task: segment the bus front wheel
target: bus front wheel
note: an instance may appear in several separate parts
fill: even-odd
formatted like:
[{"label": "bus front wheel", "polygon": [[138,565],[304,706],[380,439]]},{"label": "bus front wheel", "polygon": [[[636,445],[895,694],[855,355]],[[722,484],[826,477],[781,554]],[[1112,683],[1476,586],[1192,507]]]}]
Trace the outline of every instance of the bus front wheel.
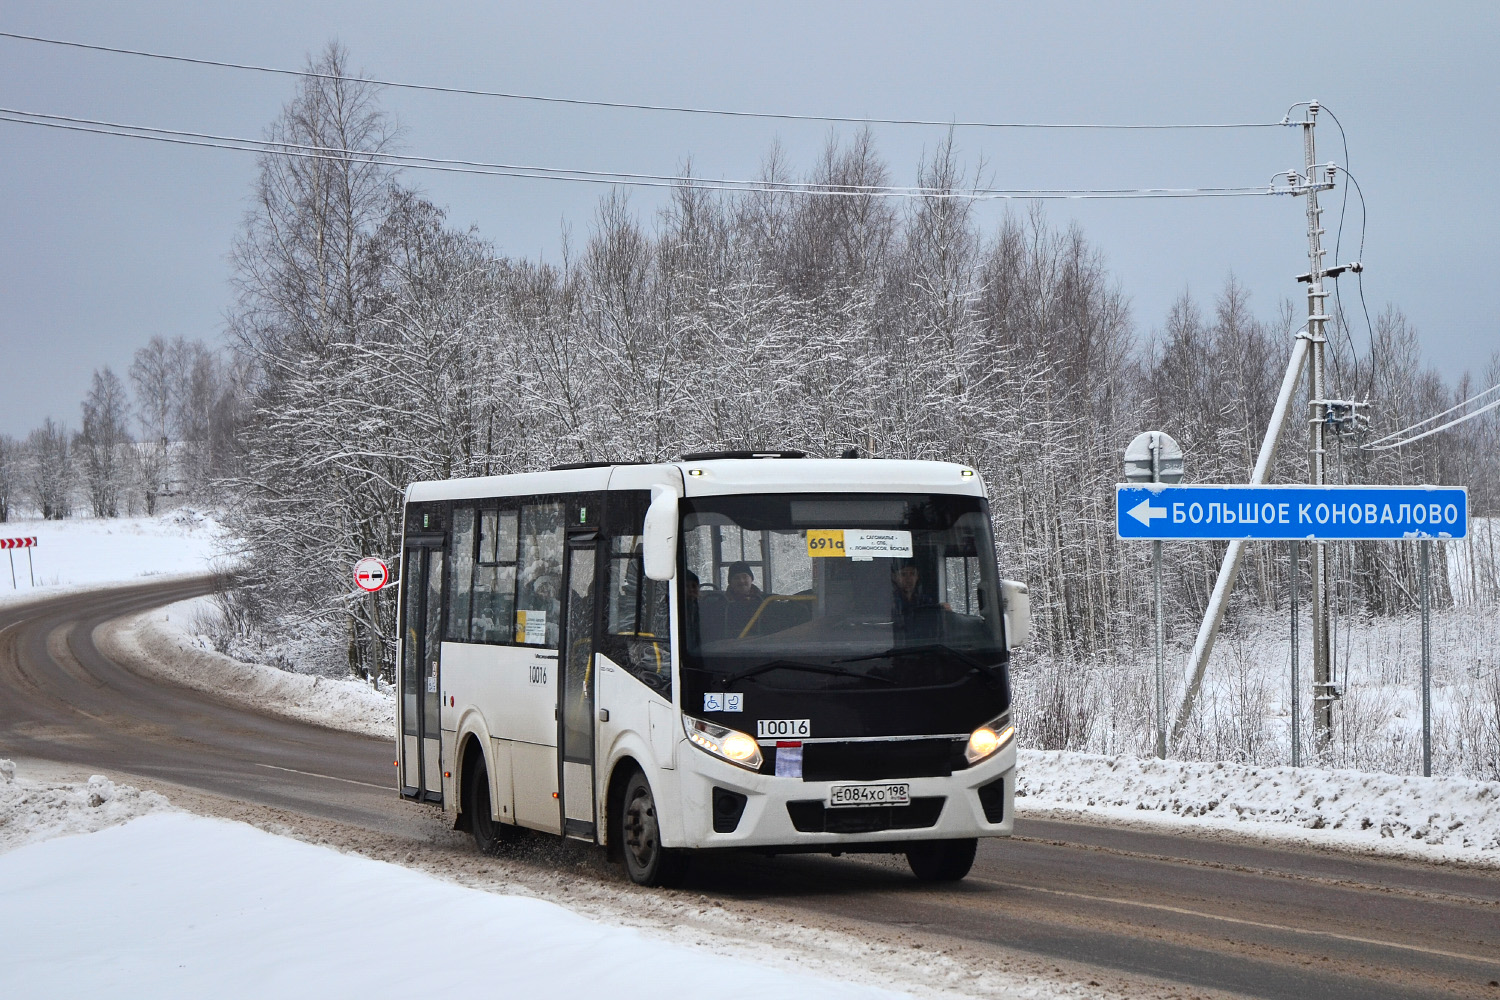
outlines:
[{"label": "bus front wheel", "polygon": [[627,783],[616,823],[616,830],[627,875],[633,883],[644,886],[671,886],[679,880],[685,866],[685,859],[681,851],[665,847],[661,844],[658,811],[650,785],[643,773],[636,771]]},{"label": "bus front wheel", "polygon": [[947,882],[962,880],[971,870],[977,851],[977,838],[965,839],[909,842],[905,854],[914,874],[919,880],[931,882]]}]

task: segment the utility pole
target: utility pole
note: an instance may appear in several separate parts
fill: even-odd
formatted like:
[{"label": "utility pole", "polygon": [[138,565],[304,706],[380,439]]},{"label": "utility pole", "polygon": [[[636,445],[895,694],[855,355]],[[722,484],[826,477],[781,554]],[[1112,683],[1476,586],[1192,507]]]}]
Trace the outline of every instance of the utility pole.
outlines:
[{"label": "utility pole", "polygon": [[[1326,297],[1323,280],[1327,273],[1323,266],[1322,228],[1318,192],[1332,187],[1332,169],[1316,164],[1314,131],[1319,102],[1311,101],[1303,127],[1305,172],[1293,186],[1293,194],[1305,195],[1308,230],[1308,306],[1307,331],[1311,346],[1309,421],[1311,436],[1309,450],[1310,479],[1313,486],[1325,486],[1327,473],[1325,439],[1327,415],[1325,360],[1326,332]],[[1314,541],[1312,555],[1311,634],[1313,650],[1314,746],[1322,754],[1330,744],[1332,727],[1332,704],[1337,695],[1331,676],[1327,545],[1322,541]]]}]

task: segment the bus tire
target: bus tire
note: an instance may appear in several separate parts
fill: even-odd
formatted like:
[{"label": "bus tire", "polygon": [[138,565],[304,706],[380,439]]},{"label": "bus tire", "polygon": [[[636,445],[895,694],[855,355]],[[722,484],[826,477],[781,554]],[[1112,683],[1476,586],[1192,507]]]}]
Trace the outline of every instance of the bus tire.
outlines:
[{"label": "bus tire", "polygon": [[920,880],[928,882],[948,882],[962,880],[971,870],[977,851],[977,837],[964,839],[909,842],[905,854],[914,875]]},{"label": "bus tire", "polygon": [[487,855],[494,855],[499,853],[504,843],[504,826],[493,817],[489,783],[486,769],[482,759],[476,759],[465,771],[465,793],[463,799],[463,811],[468,815],[468,827],[480,852]]},{"label": "bus tire", "polygon": [[615,833],[621,848],[626,874],[633,883],[647,887],[676,885],[685,869],[685,857],[682,851],[665,847],[661,844],[657,808],[648,780],[641,771],[635,770],[626,784],[621,807],[617,815]]}]

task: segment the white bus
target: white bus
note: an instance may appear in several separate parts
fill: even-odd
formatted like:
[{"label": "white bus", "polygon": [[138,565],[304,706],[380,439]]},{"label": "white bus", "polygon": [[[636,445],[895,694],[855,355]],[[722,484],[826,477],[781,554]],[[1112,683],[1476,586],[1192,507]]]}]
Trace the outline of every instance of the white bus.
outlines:
[{"label": "white bus", "polygon": [[441,805],[489,853],[517,826],[602,844],[639,885],[670,883],[692,850],[737,848],[764,852],[899,852],[922,880],[960,880],[971,867],[978,839],[1012,832],[1015,761],[1007,653],[1030,629],[1025,587],[998,579],[985,490],[976,471],[951,463],[857,459],[818,460],[782,452],[691,455],[673,463],[572,466],[539,473],[413,484],[407,489],[401,581],[399,756],[402,796]]}]

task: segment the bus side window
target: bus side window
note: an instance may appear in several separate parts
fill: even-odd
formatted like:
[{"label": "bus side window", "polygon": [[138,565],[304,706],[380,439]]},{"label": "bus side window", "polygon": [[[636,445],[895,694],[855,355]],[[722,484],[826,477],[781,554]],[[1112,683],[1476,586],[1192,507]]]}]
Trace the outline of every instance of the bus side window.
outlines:
[{"label": "bus side window", "polygon": [[459,507],[454,510],[453,518],[452,549],[450,561],[451,582],[449,596],[447,639],[467,642],[469,635],[474,557],[474,509],[465,507]]},{"label": "bus side window", "polygon": [[512,642],[517,568],[517,512],[513,510],[482,510],[479,515],[478,552],[472,601],[473,613],[470,635],[471,641]]},{"label": "bus side window", "polygon": [[640,535],[614,536],[610,545],[605,654],[639,679],[666,697],[671,698],[671,663],[669,597],[670,582],[652,581],[643,574]]},{"label": "bus side window", "polygon": [[561,503],[523,505],[520,517],[520,553],[516,568],[516,596],[514,626],[514,641],[557,649],[560,621],[565,505]]}]

